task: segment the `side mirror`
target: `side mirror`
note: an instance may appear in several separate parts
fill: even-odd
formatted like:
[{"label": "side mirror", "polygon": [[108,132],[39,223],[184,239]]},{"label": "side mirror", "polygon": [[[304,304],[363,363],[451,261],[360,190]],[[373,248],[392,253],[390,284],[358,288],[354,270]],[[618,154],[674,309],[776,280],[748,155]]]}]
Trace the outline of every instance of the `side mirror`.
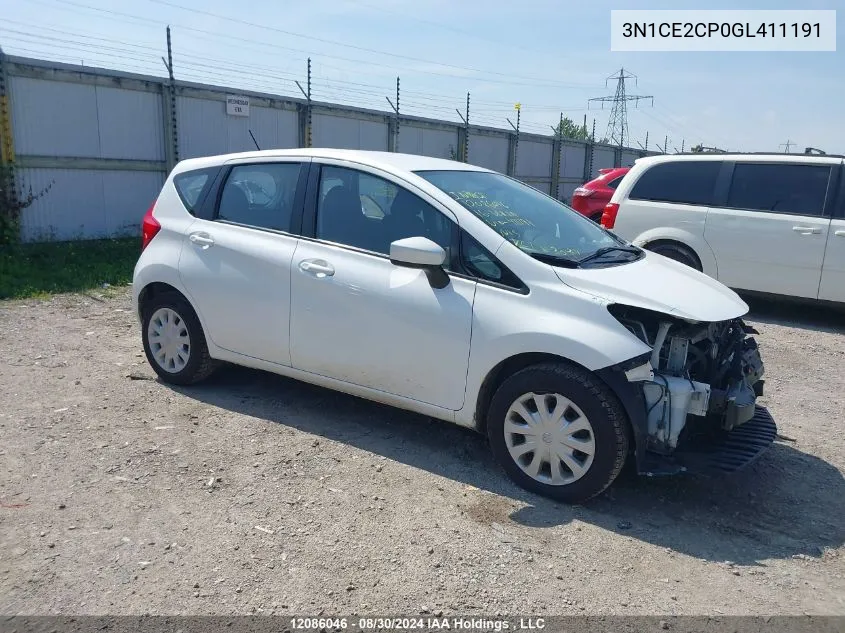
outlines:
[{"label": "side mirror", "polygon": [[420,236],[395,240],[390,246],[390,260],[394,265],[425,270],[431,286],[438,289],[446,287],[450,280],[443,267],[446,257],[446,251],[430,239]]}]

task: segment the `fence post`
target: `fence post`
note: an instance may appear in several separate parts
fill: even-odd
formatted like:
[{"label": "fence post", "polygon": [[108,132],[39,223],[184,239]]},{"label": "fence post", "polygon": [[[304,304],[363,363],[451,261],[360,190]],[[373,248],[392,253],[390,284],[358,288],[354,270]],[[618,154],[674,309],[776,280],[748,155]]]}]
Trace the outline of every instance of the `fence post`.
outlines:
[{"label": "fence post", "polygon": [[162,120],[162,132],[164,141],[165,161],[166,169],[168,174],[172,170],[176,163],[176,146],[173,132],[174,128],[172,116],[171,99],[171,89],[167,82],[162,81],[160,84],[161,94]]},{"label": "fence post", "polygon": [[306,99],[305,105],[300,104],[298,107],[299,121],[299,147],[311,148],[312,144],[312,113],[311,90],[311,58],[307,58],[307,84],[305,90],[298,81],[294,81]]},{"label": "fence post", "polygon": [[562,121],[563,117],[561,112],[560,118],[560,122],[553,140],[553,149],[551,165],[552,170],[550,192],[556,199],[560,200],[560,168],[562,149]]},{"label": "fence post", "polygon": [[13,130],[11,118],[10,89],[7,71],[7,61],[5,53],[0,47],[0,163],[3,173],[0,184],[10,205],[14,208],[18,196],[14,169],[15,155],[13,136]]},{"label": "fence post", "polygon": [[517,169],[518,152],[520,119],[521,111],[521,104],[517,103],[515,107],[517,114],[517,122],[515,126],[508,118],[508,122],[512,127],[515,132],[509,135],[508,154],[508,166],[507,175],[515,176]]},{"label": "fence post", "polygon": [[400,77],[396,78],[396,93],[395,95],[396,103],[394,104],[389,97],[385,97],[395,114],[387,119],[388,130],[387,149],[390,152],[399,152],[399,142],[400,112],[399,108],[400,102]]},{"label": "fence post", "polygon": [[595,128],[596,122],[593,118],[592,133],[585,148],[585,154],[583,180],[586,182],[592,179],[594,157],[595,139]]},{"label": "fence post", "polygon": [[467,91],[466,108],[464,127],[464,136],[463,159],[464,164],[469,162],[469,152],[470,132],[469,128],[470,122],[470,93]]},{"label": "fence post", "polygon": [[167,38],[167,57],[165,64],[168,71],[168,83],[161,82],[162,98],[165,151],[165,162],[168,175],[179,160],[178,126],[176,88],[173,66],[171,36],[171,31],[169,25],[166,30]]}]

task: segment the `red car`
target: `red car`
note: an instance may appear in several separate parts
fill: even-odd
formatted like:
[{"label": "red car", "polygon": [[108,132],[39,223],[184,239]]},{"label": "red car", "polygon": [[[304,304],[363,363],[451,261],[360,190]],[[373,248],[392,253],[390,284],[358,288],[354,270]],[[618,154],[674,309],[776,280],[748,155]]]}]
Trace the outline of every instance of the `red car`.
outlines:
[{"label": "red car", "polygon": [[598,222],[604,209],[624,175],[628,173],[631,167],[620,167],[616,168],[604,168],[599,170],[599,176],[574,190],[571,206],[580,213]]}]

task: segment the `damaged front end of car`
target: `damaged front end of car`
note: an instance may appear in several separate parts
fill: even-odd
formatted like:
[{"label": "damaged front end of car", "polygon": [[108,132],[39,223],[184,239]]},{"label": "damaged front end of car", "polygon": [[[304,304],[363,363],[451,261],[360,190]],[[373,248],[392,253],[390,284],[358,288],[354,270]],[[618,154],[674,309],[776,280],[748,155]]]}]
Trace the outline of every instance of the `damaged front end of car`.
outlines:
[{"label": "damaged front end of car", "polygon": [[764,367],[755,339],[749,335],[758,333],[739,318],[716,322],[694,322],[639,307],[611,304],[607,309],[623,326],[652,349],[651,353],[617,367],[612,379],[618,392],[627,393],[627,406],[635,435],[637,467],[640,473],[651,475],[691,472],[710,474],[735,471],[757,458],[775,439],[777,431],[774,421],[766,409],[757,405],[757,398],[763,394]]}]

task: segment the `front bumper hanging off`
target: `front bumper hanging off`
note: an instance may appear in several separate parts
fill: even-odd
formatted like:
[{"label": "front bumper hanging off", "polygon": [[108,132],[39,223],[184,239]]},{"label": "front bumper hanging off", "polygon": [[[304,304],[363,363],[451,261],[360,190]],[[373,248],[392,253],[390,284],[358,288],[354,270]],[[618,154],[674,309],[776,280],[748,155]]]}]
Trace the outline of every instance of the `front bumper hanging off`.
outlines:
[{"label": "front bumper hanging off", "polygon": [[671,457],[675,466],[679,467],[681,472],[709,475],[725,474],[739,470],[756,460],[774,441],[777,435],[776,423],[767,409],[756,405],[754,414],[750,420],[727,431],[720,431],[716,433],[698,432],[694,429],[687,437],[685,442]]},{"label": "front bumper hanging off", "polygon": [[624,373],[635,364],[631,362],[598,371],[599,375],[618,395],[630,419],[634,436],[637,470],[641,475],[654,476],[673,475],[683,473],[713,476],[737,471],[752,463],[770,447],[777,435],[777,425],[766,407],[754,405],[753,413],[748,420],[728,428],[715,424],[712,418],[689,416],[683,439],[676,450],[668,454],[661,454],[648,450],[648,425],[645,400],[640,383],[628,381]]}]

